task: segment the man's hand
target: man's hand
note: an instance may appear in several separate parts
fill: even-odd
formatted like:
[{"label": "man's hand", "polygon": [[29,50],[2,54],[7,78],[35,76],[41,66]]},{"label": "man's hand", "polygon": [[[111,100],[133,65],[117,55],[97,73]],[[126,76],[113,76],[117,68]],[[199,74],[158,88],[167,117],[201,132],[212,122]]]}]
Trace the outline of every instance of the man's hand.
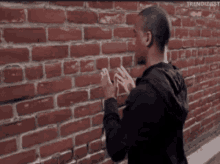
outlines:
[{"label": "man's hand", "polygon": [[124,67],[122,65],[121,68],[117,68],[117,70],[120,72],[121,76],[120,75],[116,73],[115,76],[116,77],[117,77],[118,84],[119,82],[124,88],[128,95],[132,89],[136,87],[136,86],[132,78],[128,73]]},{"label": "man's hand", "polygon": [[101,84],[104,92],[105,100],[106,100],[113,97],[114,98],[118,97],[117,96],[116,92],[118,88],[117,84],[118,85],[116,81],[114,82],[114,86],[112,83],[110,79],[109,73],[107,69],[105,68],[103,68],[101,74],[102,78],[101,79]]}]

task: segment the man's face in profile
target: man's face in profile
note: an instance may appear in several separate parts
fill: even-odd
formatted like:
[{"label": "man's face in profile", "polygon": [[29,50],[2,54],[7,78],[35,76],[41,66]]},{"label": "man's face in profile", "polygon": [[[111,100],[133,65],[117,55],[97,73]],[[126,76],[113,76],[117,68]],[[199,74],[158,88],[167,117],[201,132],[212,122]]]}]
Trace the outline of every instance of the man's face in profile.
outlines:
[{"label": "man's face in profile", "polygon": [[143,35],[144,35],[141,29],[142,29],[142,27],[143,21],[142,21],[140,16],[138,16],[136,22],[135,26],[134,27],[135,36],[136,40],[135,45],[135,50],[136,54],[135,55],[136,63],[139,64],[146,64],[147,48],[144,44],[143,39]]}]

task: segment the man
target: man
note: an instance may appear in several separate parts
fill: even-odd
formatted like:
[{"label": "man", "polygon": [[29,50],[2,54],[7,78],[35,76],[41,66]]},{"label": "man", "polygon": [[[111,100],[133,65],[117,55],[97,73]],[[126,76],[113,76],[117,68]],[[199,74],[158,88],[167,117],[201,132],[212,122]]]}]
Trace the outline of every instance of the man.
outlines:
[{"label": "man", "polygon": [[[136,79],[136,86],[132,79],[123,67],[117,69],[120,74],[115,75],[114,85],[111,83],[107,69],[103,69],[101,81],[105,96],[105,114],[103,120],[106,136],[106,147],[109,155],[113,161],[118,162],[124,159],[128,153],[128,164],[188,164],[183,147],[183,128],[188,112],[187,89],[183,78],[176,67],[171,64],[166,62],[165,46],[167,46],[170,35],[170,25],[168,22],[167,16],[164,11],[156,6],[152,6],[139,13],[135,26],[136,36],[136,61],[146,65],[146,69],[141,78]],[[123,86],[128,93],[130,93],[126,101],[126,107],[123,111],[123,117],[121,121],[118,112],[115,94],[117,87],[117,83]]]}]

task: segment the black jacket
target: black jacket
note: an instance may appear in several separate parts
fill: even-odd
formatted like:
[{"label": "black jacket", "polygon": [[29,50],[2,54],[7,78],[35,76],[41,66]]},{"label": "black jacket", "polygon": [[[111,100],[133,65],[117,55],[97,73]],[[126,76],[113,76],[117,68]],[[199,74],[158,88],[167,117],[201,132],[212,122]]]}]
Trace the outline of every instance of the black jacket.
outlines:
[{"label": "black jacket", "polygon": [[136,83],[136,87],[130,93],[126,101],[126,107],[123,111],[123,117],[121,120],[118,113],[117,100],[113,98],[107,99],[105,102],[105,112],[103,120],[105,132],[106,132],[106,146],[108,154],[114,162],[118,162],[124,159],[128,152],[128,164],[188,164],[183,147],[183,128],[188,112],[188,108],[187,89],[184,80],[177,67],[161,62],[146,69],[141,78],[137,78]]}]

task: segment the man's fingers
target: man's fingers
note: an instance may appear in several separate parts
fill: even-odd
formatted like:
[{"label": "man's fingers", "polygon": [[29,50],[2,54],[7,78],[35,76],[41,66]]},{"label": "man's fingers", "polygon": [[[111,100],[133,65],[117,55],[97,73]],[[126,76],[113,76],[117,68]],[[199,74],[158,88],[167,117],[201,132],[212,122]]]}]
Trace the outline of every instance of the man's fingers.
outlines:
[{"label": "man's fingers", "polygon": [[118,80],[118,83],[122,85],[124,88],[125,83]]},{"label": "man's fingers", "polygon": [[115,76],[116,77],[122,82],[124,82],[124,79],[116,73]]},{"label": "man's fingers", "polygon": [[124,78],[125,78],[125,73],[119,68],[117,68],[117,69]]},{"label": "man's fingers", "polygon": [[123,71],[127,76],[128,78],[130,76],[126,70],[122,65],[121,68]]},{"label": "man's fingers", "polygon": [[112,83],[110,79],[109,73],[107,69],[105,68],[104,67],[105,75],[107,75],[108,81],[110,83]]}]

